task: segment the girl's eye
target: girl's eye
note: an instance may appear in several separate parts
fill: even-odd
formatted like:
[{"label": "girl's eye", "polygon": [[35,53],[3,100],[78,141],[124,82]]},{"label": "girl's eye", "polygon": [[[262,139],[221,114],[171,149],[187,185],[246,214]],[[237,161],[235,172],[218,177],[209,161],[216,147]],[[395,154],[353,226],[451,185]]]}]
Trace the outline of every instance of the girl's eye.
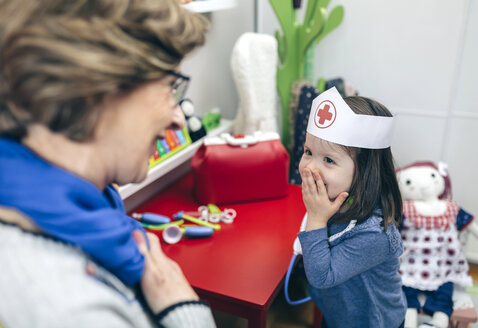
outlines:
[{"label": "girl's eye", "polygon": [[329,164],[333,164],[334,162],[334,160],[330,159],[332,158],[326,157],[325,156],[324,161]]},{"label": "girl's eye", "polygon": [[305,155],[310,156],[312,155],[311,151],[307,149],[305,149],[304,152]]}]

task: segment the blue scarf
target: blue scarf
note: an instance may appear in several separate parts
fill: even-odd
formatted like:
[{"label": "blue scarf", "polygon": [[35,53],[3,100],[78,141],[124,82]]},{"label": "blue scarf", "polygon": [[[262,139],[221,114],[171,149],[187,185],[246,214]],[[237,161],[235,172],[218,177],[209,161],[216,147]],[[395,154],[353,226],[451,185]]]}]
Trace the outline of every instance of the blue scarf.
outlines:
[{"label": "blue scarf", "polygon": [[130,286],[139,282],[143,271],[144,259],[137,247],[132,235],[132,231],[138,229],[143,230],[138,222],[126,215],[123,204],[119,194],[113,186],[108,186],[102,193],[91,183],[51,164],[42,159],[20,143],[0,137],[0,206],[14,208],[28,216],[46,233],[63,241],[79,247],[99,263],[117,276],[124,283]]}]

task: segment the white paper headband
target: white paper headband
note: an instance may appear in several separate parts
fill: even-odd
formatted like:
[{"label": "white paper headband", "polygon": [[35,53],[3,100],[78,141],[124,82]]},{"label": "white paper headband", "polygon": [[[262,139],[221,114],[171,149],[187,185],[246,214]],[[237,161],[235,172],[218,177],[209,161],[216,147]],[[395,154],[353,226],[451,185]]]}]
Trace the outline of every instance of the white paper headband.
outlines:
[{"label": "white paper headband", "polygon": [[388,148],[391,144],[393,128],[393,117],[387,117],[356,114],[352,110],[343,99],[335,87],[334,87],[322,93],[313,100],[307,128],[307,132],[319,138],[338,144],[346,146],[363,148],[376,149]]}]

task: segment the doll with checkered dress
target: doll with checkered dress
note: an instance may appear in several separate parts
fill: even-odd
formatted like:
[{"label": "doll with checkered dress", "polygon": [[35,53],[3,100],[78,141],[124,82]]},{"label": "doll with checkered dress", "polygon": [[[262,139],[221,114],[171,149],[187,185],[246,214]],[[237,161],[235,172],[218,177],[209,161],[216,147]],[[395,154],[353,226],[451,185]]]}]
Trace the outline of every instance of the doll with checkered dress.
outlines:
[{"label": "doll with checkered dress", "polygon": [[[403,222],[401,228],[401,232],[404,248],[404,252],[400,259],[400,272],[403,283],[403,289],[407,298],[408,307],[405,327],[417,327],[417,312],[421,310],[425,313],[433,316],[431,321],[424,324],[419,327],[447,327],[453,308],[452,296],[453,292],[453,284],[468,286],[472,285],[472,280],[468,273],[469,269],[463,250],[461,234],[468,227],[473,226],[473,232],[478,229],[472,223],[474,217],[467,213],[455,202],[450,200],[450,180],[445,169],[437,166],[431,162],[416,162],[398,171],[398,180],[403,199]],[[422,306],[418,299],[418,293],[423,293],[427,296],[425,302]]]}]

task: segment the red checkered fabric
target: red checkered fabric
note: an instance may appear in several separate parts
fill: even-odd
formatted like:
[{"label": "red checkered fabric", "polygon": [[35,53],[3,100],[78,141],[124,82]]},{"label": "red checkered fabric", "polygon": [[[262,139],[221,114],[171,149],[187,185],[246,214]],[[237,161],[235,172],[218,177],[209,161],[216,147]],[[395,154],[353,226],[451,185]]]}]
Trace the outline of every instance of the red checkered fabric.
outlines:
[{"label": "red checkered fabric", "polygon": [[446,230],[449,228],[450,224],[454,224],[457,216],[460,210],[460,208],[457,203],[447,200],[447,207],[445,213],[441,215],[437,216],[426,216],[418,214],[413,202],[414,201],[408,201],[404,202],[403,207],[403,214],[406,218],[408,220],[413,223],[416,228],[432,229],[437,228],[442,228]]}]

